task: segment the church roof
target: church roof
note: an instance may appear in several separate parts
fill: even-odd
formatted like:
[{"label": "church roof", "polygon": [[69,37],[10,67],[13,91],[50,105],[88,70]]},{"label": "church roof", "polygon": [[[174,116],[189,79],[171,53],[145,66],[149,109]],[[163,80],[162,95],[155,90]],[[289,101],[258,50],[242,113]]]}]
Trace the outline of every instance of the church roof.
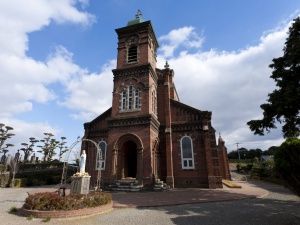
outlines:
[{"label": "church roof", "polygon": [[129,26],[144,22],[146,21],[141,18],[136,18],[136,19],[128,21],[127,26]]},{"label": "church roof", "polygon": [[142,19],[141,16],[142,14],[140,10],[139,9],[136,15],[135,14],[136,18],[135,19],[128,21],[127,26],[129,26],[137,24],[144,22],[146,21]]},{"label": "church roof", "polygon": [[211,114],[211,112],[209,111],[203,111],[190,106],[181,102],[177,101],[173,99],[170,99],[171,104],[173,104],[174,106],[178,106],[177,107],[186,109],[188,111],[199,114],[200,113],[207,113]]},{"label": "church roof", "polygon": [[111,107],[97,117],[90,122],[84,123],[84,128],[90,127],[92,125],[90,124],[94,124],[98,121],[106,118],[110,116],[111,114],[112,107]]}]

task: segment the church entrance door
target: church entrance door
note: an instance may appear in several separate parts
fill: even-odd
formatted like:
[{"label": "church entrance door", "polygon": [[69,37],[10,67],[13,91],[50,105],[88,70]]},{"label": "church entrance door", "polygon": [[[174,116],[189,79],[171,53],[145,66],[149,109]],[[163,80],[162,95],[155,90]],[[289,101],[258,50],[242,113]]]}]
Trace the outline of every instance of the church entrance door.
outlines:
[{"label": "church entrance door", "polygon": [[124,173],[125,177],[129,177],[136,178],[137,174],[137,145],[132,141],[128,141],[124,143],[124,162]]}]

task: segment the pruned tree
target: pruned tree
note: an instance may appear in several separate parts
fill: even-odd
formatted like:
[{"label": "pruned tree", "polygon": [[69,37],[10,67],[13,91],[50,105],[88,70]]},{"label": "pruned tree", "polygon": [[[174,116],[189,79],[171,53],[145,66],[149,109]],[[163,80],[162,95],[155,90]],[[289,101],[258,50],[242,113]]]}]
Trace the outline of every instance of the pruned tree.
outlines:
[{"label": "pruned tree", "polygon": [[277,87],[273,92],[268,95],[267,103],[263,104],[260,106],[263,111],[263,118],[259,120],[250,120],[247,124],[254,133],[254,134],[263,135],[273,129],[277,128],[276,123],[278,122],[283,124],[282,131],[284,137],[298,137],[300,133],[300,119],[299,115],[300,109],[300,39],[300,19],[298,16],[294,21],[289,29],[288,35],[283,50],[284,53],[282,57],[272,59],[273,63],[268,66],[273,69],[271,77],[275,82]]},{"label": "pruned tree", "polygon": [[[5,124],[1,123],[0,124],[0,153],[4,153],[1,158],[0,163],[3,163],[4,165],[4,171],[6,171],[6,153],[9,151],[8,148],[14,146],[13,144],[7,143],[6,144],[4,143],[6,142],[6,140],[10,138],[16,134],[11,133],[10,131],[14,129],[14,128],[10,126],[6,126]],[[3,148],[4,144],[6,145],[5,148],[4,146]]]},{"label": "pruned tree", "polygon": [[65,137],[61,137],[61,140],[57,145],[59,149],[59,161],[61,161],[62,155],[66,152],[68,151],[68,147],[66,145],[67,142],[63,141],[67,138]]},{"label": "pruned tree", "polygon": [[11,144],[6,144],[6,147],[3,147],[4,144],[6,140],[10,138],[16,134],[11,133],[10,131],[14,129],[14,128],[10,126],[6,126],[5,124],[1,123],[0,124],[0,153],[4,148],[5,150],[7,148],[15,145]]},{"label": "pruned tree", "polygon": [[48,162],[52,161],[53,158],[56,154],[55,150],[60,142],[58,141],[54,138],[51,137],[55,136],[51,133],[44,133],[45,136],[44,139],[43,139],[39,141],[45,144],[42,146],[37,146],[41,148],[41,150],[37,152],[41,152],[44,156],[43,162]]},{"label": "pruned tree", "polygon": [[24,147],[20,149],[20,150],[24,152],[24,161],[22,162],[27,163],[29,160],[29,156],[32,154],[34,145],[36,145],[34,144],[40,141],[36,140],[36,138],[32,137],[30,138],[29,139],[29,143],[21,143],[22,147],[23,145]]}]

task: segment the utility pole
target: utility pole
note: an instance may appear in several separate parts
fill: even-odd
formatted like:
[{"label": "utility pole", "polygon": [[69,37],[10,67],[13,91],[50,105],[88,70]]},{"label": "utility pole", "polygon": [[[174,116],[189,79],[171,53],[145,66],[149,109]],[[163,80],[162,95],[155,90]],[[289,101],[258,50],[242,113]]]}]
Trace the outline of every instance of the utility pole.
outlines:
[{"label": "utility pole", "polygon": [[235,143],[237,147],[237,150],[239,159],[240,161],[240,154],[238,148],[239,150],[238,145],[243,143],[237,143],[239,142]]}]

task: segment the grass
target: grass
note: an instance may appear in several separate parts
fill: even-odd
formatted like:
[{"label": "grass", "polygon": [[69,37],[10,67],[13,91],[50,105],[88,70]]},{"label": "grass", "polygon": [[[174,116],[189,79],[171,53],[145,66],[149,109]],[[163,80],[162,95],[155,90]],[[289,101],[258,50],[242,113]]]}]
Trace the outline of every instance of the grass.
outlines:
[{"label": "grass", "polygon": [[51,218],[51,216],[47,216],[43,221],[44,222],[50,222]]},{"label": "grass", "polygon": [[233,188],[241,188],[241,186],[231,181],[227,180],[222,180],[222,183],[228,187]]},{"label": "grass", "polygon": [[12,207],[11,207],[9,211],[12,213],[15,213],[19,210],[14,206]]},{"label": "grass", "polygon": [[28,218],[28,220],[33,220],[34,218],[33,214],[32,216],[31,214]]}]

